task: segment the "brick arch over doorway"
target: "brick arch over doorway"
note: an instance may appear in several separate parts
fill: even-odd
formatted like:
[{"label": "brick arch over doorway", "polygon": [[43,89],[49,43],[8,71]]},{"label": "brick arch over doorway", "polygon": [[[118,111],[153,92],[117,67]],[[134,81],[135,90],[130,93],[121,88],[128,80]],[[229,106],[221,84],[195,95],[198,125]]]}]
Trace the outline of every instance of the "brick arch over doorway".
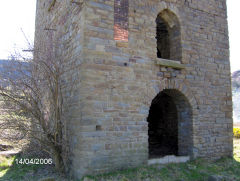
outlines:
[{"label": "brick arch over doorway", "polygon": [[[197,117],[199,109],[198,110],[198,105],[196,99],[194,95],[190,89],[183,81],[175,80],[169,80],[165,79],[160,81],[156,84],[152,84],[152,86],[149,85],[149,89],[143,92],[145,92],[143,97],[147,98],[145,100],[144,98],[145,105],[149,107],[149,111],[152,104],[153,99],[157,97],[161,92],[167,93],[167,95],[174,98],[174,94],[179,95],[178,96],[178,99],[174,100],[180,102],[179,98],[181,98],[186,104],[188,108],[189,108],[191,112],[189,117],[188,118],[188,122],[190,122],[190,131],[188,134],[189,138],[190,136],[190,142],[189,140],[188,144],[192,145],[187,148],[187,154],[186,153],[181,151],[181,148],[178,147],[178,150],[177,155],[189,155],[192,158],[196,158],[198,155],[198,144],[194,143],[198,141],[197,135],[197,131],[194,126],[198,124],[198,117]],[[179,121],[179,113],[180,115],[184,115],[184,111],[177,111],[178,123]],[[173,103],[177,110],[177,106],[172,99]],[[148,114],[146,118],[149,116]],[[179,131],[178,129],[178,133],[180,133]],[[166,92],[164,91],[169,90]],[[173,95],[172,90],[174,93]]]},{"label": "brick arch over doorway", "polygon": [[148,132],[149,154],[149,158],[154,158],[163,156],[167,155],[171,155],[184,156],[191,155],[191,151],[193,146],[192,139],[192,109],[186,97],[179,91],[175,89],[165,89],[159,93],[153,100],[150,107],[149,114],[147,119],[148,123]]}]

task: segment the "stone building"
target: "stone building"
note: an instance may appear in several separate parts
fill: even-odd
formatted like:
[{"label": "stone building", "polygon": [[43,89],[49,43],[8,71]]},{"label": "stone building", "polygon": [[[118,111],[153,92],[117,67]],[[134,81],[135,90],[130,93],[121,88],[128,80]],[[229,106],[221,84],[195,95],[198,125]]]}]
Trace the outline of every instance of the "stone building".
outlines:
[{"label": "stone building", "polygon": [[[232,156],[233,149],[232,136],[232,110],[231,83],[226,5],[226,0],[82,0],[37,0],[35,50],[47,50],[63,60],[66,70],[63,76],[63,82],[74,80],[74,89],[71,103],[66,104],[68,117],[67,124],[68,140],[70,144],[70,169],[73,176],[79,178],[84,175],[100,173],[145,164],[152,158],[160,158],[167,155],[188,156],[193,159],[199,157],[215,159],[224,156]],[[69,96],[69,87],[65,86],[65,96]],[[74,65],[68,69],[69,64]]]}]

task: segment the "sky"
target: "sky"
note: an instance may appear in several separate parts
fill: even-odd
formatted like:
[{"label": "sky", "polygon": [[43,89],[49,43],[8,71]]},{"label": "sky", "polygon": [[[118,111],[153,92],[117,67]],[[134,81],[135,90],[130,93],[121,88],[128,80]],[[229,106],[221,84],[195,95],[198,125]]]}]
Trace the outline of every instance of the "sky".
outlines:
[{"label": "sky", "polygon": [[239,45],[240,41],[240,28],[239,13],[240,1],[238,0],[227,0],[228,21],[230,48],[230,56],[231,68],[231,72],[233,72],[237,70],[240,70],[240,55],[239,57],[240,47]]},{"label": "sky", "polygon": [[[24,49],[28,49],[27,40],[33,43],[34,37],[35,18],[36,0],[0,0],[0,55],[0,59],[7,59],[15,50]],[[26,39],[24,36],[25,33]]]},{"label": "sky", "polygon": [[[36,0],[1,0],[0,5],[0,24],[1,22],[0,31],[0,59],[7,59],[15,50],[28,49],[26,38],[32,43],[34,39],[35,15]],[[240,55],[239,57],[240,47],[239,45],[240,41],[240,34],[239,36],[240,30],[239,12],[240,0],[227,0],[228,14],[229,31],[230,43],[230,53],[231,71],[240,70]],[[24,36],[25,33],[26,39]]]}]

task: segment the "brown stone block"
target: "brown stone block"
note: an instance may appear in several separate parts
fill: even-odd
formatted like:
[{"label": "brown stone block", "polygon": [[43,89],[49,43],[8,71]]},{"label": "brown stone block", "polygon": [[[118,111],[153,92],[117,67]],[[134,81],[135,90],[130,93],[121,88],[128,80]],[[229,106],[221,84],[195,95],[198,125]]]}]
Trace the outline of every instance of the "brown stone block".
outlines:
[{"label": "brown stone block", "polygon": [[114,69],[110,66],[108,66],[93,64],[90,64],[83,66],[88,69],[96,70],[107,71],[111,71]]},{"label": "brown stone block", "polygon": [[232,111],[230,112],[225,112],[225,117],[227,118],[231,118],[232,120]]},{"label": "brown stone block", "polygon": [[124,48],[128,48],[128,42],[124,42],[118,41],[116,42],[116,46],[120,48],[120,47]]},{"label": "brown stone block", "polygon": [[107,150],[111,150],[112,149],[111,144],[105,144],[105,149]]}]

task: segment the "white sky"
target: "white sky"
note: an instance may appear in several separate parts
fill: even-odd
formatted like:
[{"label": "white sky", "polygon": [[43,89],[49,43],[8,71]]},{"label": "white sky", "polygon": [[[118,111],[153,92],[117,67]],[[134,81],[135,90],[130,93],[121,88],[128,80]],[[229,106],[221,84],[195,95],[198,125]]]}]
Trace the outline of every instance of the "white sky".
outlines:
[{"label": "white sky", "polygon": [[230,53],[231,71],[233,72],[237,70],[240,70],[240,45],[239,47],[240,41],[240,26],[239,13],[240,1],[238,0],[227,0],[228,19],[229,29],[230,47]]},{"label": "white sky", "polygon": [[[12,52],[16,49],[27,49],[27,45],[26,41],[22,32],[22,30],[29,40],[33,42],[34,36],[35,16],[35,12],[36,0],[1,0],[0,5],[0,21],[1,25],[0,30],[0,59],[7,59]],[[232,72],[240,69],[240,55],[239,57],[240,49],[240,27],[239,14],[240,0],[227,0],[228,12],[229,31],[230,41],[230,54],[231,68]]]},{"label": "white sky", "polygon": [[26,38],[24,36],[22,32],[23,31],[29,41],[33,42],[34,38],[35,15],[36,0],[0,0],[0,55],[0,59],[6,59],[8,58],[10,54],[14,52],[14,49],[28,49]]}]

